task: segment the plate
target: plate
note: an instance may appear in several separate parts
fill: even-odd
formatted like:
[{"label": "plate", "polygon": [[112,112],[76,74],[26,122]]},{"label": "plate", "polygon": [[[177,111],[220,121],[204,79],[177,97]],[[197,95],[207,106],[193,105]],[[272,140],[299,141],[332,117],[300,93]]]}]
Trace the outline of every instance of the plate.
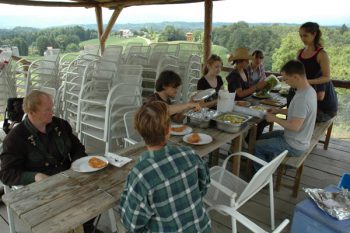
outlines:
[{"label": "plate", "polygon": [[[83,157],[74,161],[71,166],[72,170],[79,172],[92,172],[100,170],[104,168],[108,165],[108,161],[105,157],[101,156],[86,156],[84,157]],[[88,161],[94,157],[95,157],[102,160],[106,163],[106,166],[101,168],[93,168],[88,165]]]},{"label": "plate", "polygon": [[253,93],[252,97],[253,96],[255,98],[262,99],[266,99],[271,98],[271,95],[267,94],[262,95],[262,94]]},{"label": "plate", "polygon": [[253,110],[265,112],[266,110],[266,108],[261,105],[254,105],[256,106],[251,106],[250,109],[254,109]]},{"label": "plate", "polygon": [[199,101],[207,98],[213,95],[214,93],[215,95],[215,89],[211,88],[210,89],[202,90],[198,92],[193,96],[193,100],[195,101]]},{"label": "plate", "polygon": [[283,106],[283,103],[279,102],[278,100],[270,99],[264,99],[259,102],[262,104],[269,105],[279,107]]},{"label": "plate", "polygon": [[188,139],[192,134],[185,135],[183,138],[183,141],[190,144],[195,145],[200,145],[209,144],[213,140],[211,136],[206,134],[200,133],[198,133],[199,137],[200,137],[200,141],[196,143],[190,143],[188,140]]},{"label": "plate", "polygon": [[[171,125],[171,127],[170,134],[173,135],[184,135],[188,134],[192,132],[192,128],[186,125]],[[175,131],[173,131],[172,128],[183,127],[183,126],[187,127],[183,129],[185,130],[179,131],[181,132]]]},{"label": "plate", "polygon": [[248,107],[252,104],[250,102],[246,101],[235,101],[235,104],[238,106],[244,107]]}]

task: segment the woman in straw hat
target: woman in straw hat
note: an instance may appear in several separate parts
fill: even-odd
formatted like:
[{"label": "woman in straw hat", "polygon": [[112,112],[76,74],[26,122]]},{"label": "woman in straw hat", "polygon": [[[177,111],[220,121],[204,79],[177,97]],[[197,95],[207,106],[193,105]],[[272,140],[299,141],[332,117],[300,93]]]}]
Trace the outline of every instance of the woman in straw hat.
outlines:
[{"label": "woman in straw hat", "polygon": [[228,61],[234,65],[234,68],[230,74],[226,78],[228,84],[228,88],[229,92],[236,92],[236,100],[240,100],[244,98],[265,87],[266,83],[265,81],[260,81],[254,85],[249,78],[248,74],[246,70],[249,64],[249,60],[253,58],[252,57],[249,52],[246,48],[237,48],[234,53],[230,54]]}]

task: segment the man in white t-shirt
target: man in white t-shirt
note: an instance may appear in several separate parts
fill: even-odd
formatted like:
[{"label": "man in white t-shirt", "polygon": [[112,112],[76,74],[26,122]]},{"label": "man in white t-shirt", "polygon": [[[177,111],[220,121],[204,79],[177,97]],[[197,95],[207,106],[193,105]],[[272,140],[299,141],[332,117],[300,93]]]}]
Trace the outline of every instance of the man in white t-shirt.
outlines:
[{"label": "man in white t-shirt", "polygon": [[[317,102],[316,93],[307,80],[304,67],[302,63],[296,60],[291,60],[284,65],[281,70],[284,80],[288,84],[292,87],[297,89],[296,93],[291,102],[288,109],[269,109],[266,116],[266,120],[269,122],[275,122],[283,127],[285,129],[270,132],[262,135],[256,144],[256,148],[255,155],[261,159],[268,162],[285,150],[288,150],[288,156],[300,156],[309,147],[315,124],[317,109]],[[283,114],[287,115],[287,120],[276,117],[276,114]],[[257,171],[261,166],[255,163],[254,167]]]}]

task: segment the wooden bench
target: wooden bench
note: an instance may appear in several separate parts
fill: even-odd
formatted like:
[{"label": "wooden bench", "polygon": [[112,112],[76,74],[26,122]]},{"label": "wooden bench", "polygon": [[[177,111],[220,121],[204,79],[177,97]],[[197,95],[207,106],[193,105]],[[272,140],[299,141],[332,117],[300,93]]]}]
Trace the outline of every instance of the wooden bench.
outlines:
[{"label": "wooden bench", "polygon": [[[276,191],[279,191],[282,181],[282,177],[287,167],[291,167],[296,169],[296,173],[294,183],[292,187],[293,193],[293,197],[297,197],[300,185],[301,177],[303,170],[304,162],[308,156],[317,144],[319,142],[324,143],[324,150],[327,150],[332,130],[333,125],[334,117],[326,122],[316,123],[312,138],[310,143],[310,147],[299,157],[286,157],[282,163],[277,170]],[[325,131],[326,133],[325,141],[319,141],[324,135]],[[289,187],[291,186],[286,186]]]}]

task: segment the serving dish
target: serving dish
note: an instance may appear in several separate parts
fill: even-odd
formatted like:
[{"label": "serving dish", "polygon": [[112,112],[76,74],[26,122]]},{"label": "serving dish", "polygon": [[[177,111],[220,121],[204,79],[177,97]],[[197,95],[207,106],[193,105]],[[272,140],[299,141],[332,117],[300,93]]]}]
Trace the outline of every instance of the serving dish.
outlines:
[{"label": "serving dish", "polygon": [[202,110],[198,112],[191,110],[184,114],[187,116],[187,123],[192,126],[200,128],[208,128],[210,125],[212,118],[213,118],[218,115],[218,112],[214,110],[211,110],[207,108],[202,108]]},{"label": "serving dish", "polygon": [[216,121],[216,126],[217,128],[226,132],[232,133],[236,133],[238,132],[245,127],[246,127],[247,123],[252,117],[236,113],[223,113],[213,118],[214,121]]}]

